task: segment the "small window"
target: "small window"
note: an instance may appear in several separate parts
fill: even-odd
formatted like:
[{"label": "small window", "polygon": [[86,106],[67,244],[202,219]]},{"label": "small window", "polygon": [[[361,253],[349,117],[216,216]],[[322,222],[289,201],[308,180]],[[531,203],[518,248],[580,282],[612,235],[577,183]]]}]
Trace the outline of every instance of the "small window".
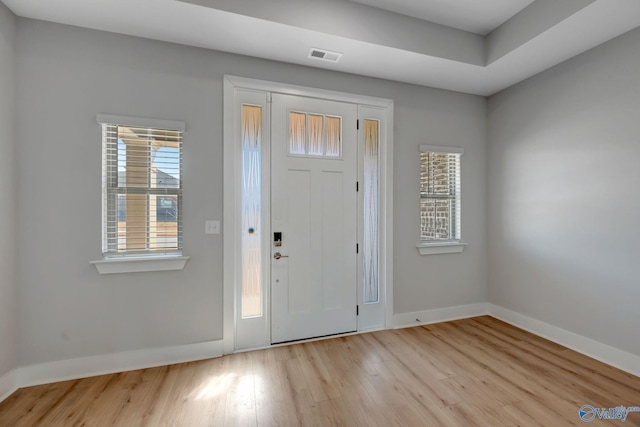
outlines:
[{"label": "small window", "polygon": [[[103,257],[123,256],[182,255],[182,141],[183,129],[168,129],[161,127],[148,127],[143,123],[136,125],[133,118],[124,119],[125,124],[107,118],[102,121],[103,171],[102,187],[103,197]],[[163,121],[157,121],[160,126]]]},{"label": "small window", "polygon": [[461,236],[461,196],[460,173],[460,160],[463,150],[456,148],[448,147],[420,146],[420,239],[422,243],[429,243],[460,242]]},{"label": "small window", "polygon": [[338,116],[325,115],[293,111],[289,113],[289,147],[288,151],[290,155],[309,157],[340,158],[342,155],[342,118]]}]

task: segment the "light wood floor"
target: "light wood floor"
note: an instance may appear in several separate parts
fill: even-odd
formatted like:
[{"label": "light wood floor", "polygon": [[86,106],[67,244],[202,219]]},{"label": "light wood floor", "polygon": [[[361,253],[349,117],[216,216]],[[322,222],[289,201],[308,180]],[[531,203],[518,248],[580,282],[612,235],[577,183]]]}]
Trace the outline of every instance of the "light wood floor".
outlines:
[{"label": "light wood floor", "polygon": [[[0,426],[245,426],[268,425],[297,426],[545,426],[584,425],[577,413],[584,403],[597,407],[640,406],[640,379],[489,317],[478,318],[400,330],[384,331],[238,354],[211,360],[103,376],[21,389],[0,405]],[[619,421],[602,422],[597,419],[588,425],[640,426],[640,413],[631,413],[624,425]]]}]

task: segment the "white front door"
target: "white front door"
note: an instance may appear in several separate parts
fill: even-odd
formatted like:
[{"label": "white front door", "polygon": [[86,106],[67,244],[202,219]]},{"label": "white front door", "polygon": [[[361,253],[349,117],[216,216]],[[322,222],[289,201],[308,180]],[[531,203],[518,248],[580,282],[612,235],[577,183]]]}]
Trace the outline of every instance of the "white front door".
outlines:
[{"label": "white front door", "polygon": [[357,302],[356,274],[357,204],[356,184],[357,176],[357,105],[288,95],[274,94],[272,100],[271,195],[271,342],[276,343],[348,332],[357,330],[356,306]]}]

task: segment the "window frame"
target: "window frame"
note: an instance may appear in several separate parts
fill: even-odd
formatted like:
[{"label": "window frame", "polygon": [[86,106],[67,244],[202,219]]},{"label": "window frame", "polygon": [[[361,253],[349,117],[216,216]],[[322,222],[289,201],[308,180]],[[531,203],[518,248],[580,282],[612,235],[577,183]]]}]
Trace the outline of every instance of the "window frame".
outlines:
[{"label": "window frame", "polygon": [[[421,191],[419,191],[420,202],[423,199],[444,199],[449,200],[453,199],[457,200],[455,213],[453,214],[456,224],[460,224],[456,239],[436,239],[430,240],[422,239],[421,232],[419,242],[416,246],[421,255],[425,255],[462,252],[464,248],[467,244],[462,242],[462,234],[461,230],[462,214],[461,204],[462,194],[461,186],[462,176],[462,156],[464,153],[464,149],[459,147],[423,145],[419,145],[419,153],[433,153],[455,155],[459,156],[458,170],[456,186],[459,190],[455,193],[447,197],[423,197]],[[422,156],[418,156],[421,162]],[[419,168],[423,166],[420,162]]]},{"label": "window frame", "polygon": [[[151,251],[147,248],[141,251],[118,252],[110,251],[108,243],[106,239],[107,225],[106,213],[108,208],[105,204],[109,203],[109,195],[117,201],[119,192],[117,187],[118,171],[117,165],[109,164],[105,155],[106,144],[105,131],[107,126],[140,128],[162,131],[180,132],[181,142],[186,130],[184,121],[156,119],[106,114],[97,114],[97,121],[100,126],[101,136],[101,150],[103,158],[101,163],[102,185],[102,219],[101,223],[102,233],[102,259],[89,262],[94,265],[100,274],[152,271],[177,270],[183,269],[189,257],[183,256],[182,234],[183,220],[182,210],[183,174],[182,156],[184,152],[182,142],[179,148],[179,184],[177,188],[169,188],[160,190],[149,186],[134,189],[133,193],[161,196],[165,195],[177,197],[178,214],[176,219],[177,233],[177,249]],[[116,202],[114,214],[117,221],[118,211]],[[146,229],[147,242],[149,238],[149,231]]]}]

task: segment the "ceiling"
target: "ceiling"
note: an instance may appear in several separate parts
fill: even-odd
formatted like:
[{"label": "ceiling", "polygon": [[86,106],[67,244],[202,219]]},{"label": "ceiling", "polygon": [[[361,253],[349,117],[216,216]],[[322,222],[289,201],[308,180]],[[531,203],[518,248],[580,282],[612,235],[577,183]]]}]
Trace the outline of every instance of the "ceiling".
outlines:
[{"label": "ceiling", "polygon": [[[640,25],[640,0],[291,0],[0,0],[19,16],[137,36],[321,68],[487,96],[497,92]],[[311,47],[330,50],[344,54],[337,64],[307,57]]]},{"label": "ceiling", "polygon": [[351,0],[358,3],[436,23],[481,35],[486,35],[512,17],[535,0]]}]

